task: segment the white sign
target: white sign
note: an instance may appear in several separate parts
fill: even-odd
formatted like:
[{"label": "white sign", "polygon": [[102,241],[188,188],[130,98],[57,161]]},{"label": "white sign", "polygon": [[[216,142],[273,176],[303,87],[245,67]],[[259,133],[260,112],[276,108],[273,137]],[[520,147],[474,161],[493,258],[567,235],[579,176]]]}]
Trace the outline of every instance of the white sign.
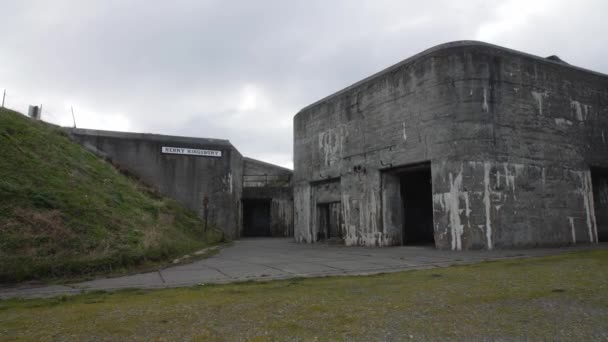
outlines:
[{"label": "white sign", "polygon": [[169,154],[193,155],[197,156],[214,157],[222,157],[222,151],[197,149],[177,147],[170,147],[162,146],[162,153]]}]

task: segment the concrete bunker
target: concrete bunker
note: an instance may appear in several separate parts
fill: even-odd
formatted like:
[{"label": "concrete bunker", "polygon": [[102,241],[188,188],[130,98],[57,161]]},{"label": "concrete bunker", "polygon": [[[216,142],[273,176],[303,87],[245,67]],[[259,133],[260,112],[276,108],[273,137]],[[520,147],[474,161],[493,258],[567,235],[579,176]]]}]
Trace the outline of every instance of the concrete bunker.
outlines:
[{"label": "concrete bunker", "polygon": [[389,169],[383,172],[383,183],[382,190],[384,194],[384,216],[392,219],[384,221],[393,225],[392,229],[401,232],[401,244],[406,245],[434,245],[433,204],[432,179],[430,162]]},{"label": "concrete bunker", "polygon": [[79,129],[65,129],[74,140],[93,152],[109,160],[119,168],[137,176],[142,181],[167,196],[171,197],[195,212],[211,227],[221,229],[227,237],[234,239],[244,236],[293,236],[293,197],[291,183],[292,171],[275,165],[244,157],[240,153],[228,140],[93,130]]},{"label": "concrete bunker", "polygon": [[[424,51],[303,108],[294,118],[294,234],[296,241],[312,243],[333,235],[327,203],[340,202],[342,235],[346,245],[385,246],[418,243],[434,243],[436,248],[457,250],[556,246],[605,241],[607,237],[608,199],[606,170],[608,165],[608,76],[556,61],[481,42],[462,41],[443,44]],[[402,172],[399,167],[425,165],[422,171]]]}]

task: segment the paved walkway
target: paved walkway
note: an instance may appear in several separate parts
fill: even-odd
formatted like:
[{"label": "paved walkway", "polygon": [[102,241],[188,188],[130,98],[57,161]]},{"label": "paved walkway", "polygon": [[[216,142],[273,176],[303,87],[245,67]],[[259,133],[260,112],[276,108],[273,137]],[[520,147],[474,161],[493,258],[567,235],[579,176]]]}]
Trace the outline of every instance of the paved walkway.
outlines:
[{"label": "paved walkway", "polygon": [[198,284],[223,283],[252,280],[268,280],[298,277],[311,277],[335,275],[357,275],[399,271],[411,269],[431,268],[509,258],[540,256],[589,249],[608,249],[608,244],[593,245],[547,249],[482,251],[442,251],[429,247],[389,247],[385,248],[351,247],[322,244],[297,244],[290,239],[278,238],[238,239],[234,245],[223,249],[215,256],[188,264],[172,266],[158,271],[113,278],[105,278],[68,285],[36,286],[29,284],[12,287],[0,287],[0,298],[25,297],[45,297],[63,294],[74,294],[94,290],[114,290],[128,288],[160,288],[189,286]]}]

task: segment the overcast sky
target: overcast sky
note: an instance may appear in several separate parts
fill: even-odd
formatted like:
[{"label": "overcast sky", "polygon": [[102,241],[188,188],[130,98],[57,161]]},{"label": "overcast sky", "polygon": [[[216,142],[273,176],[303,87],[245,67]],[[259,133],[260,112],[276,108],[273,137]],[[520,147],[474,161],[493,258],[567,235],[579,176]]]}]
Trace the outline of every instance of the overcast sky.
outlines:
[{"label": "overcast sky", "polygon": [[72,125],[70,106],[74,107],[78,127],[229,139],[244,155],[292,168],[292,117],[299,109],[356,81],[432,46],[454,40],[480,40],[542,56],[556,54],[569,63],[608,74],[608,1],[515,0],[501,1],[406,1],[370,0],[240,1],[174,0],[169,1],[89,0],[0,0],[3,27],[0,31],[0,90],[7,88],[6,106],[26,113],[28,104],[43,104],[43,119],[62,125]]}]

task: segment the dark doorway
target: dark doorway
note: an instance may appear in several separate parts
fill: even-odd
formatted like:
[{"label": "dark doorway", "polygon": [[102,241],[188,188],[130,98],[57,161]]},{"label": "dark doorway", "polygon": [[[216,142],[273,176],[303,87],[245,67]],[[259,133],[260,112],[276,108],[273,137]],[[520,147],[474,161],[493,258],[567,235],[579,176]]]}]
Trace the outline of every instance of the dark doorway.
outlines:
[{"label": "dark doorway", "polygon": [[333,202],[331,203],[326,203],[318,204],[317,206],[318,228],[319,226],[317,240],[328,240],[338,242],[343,239],[342,228],[342,223],[341,202]]},{"label": "dark doorway", "polygon": [[598,237],[598,241],[603,242],[608,241],[608,168],[591,168],[591,172],[593,193],[593,199],[595,210]]},{"label": "dark doorway", "polygon": [[271,200],[259,200],[243,200],[243,224],[244,230],[243,235],[246,237],[260,237],[271,236],[270,225],[270,214]]},{"label": "dark doorway", "polygon": [[429,163],[401,169],[398,175],[400,180],[400,190],[403,207],[403,244],[410,245],[434,245],[433,211],[432,190],[432,182],[430,165]]}]

